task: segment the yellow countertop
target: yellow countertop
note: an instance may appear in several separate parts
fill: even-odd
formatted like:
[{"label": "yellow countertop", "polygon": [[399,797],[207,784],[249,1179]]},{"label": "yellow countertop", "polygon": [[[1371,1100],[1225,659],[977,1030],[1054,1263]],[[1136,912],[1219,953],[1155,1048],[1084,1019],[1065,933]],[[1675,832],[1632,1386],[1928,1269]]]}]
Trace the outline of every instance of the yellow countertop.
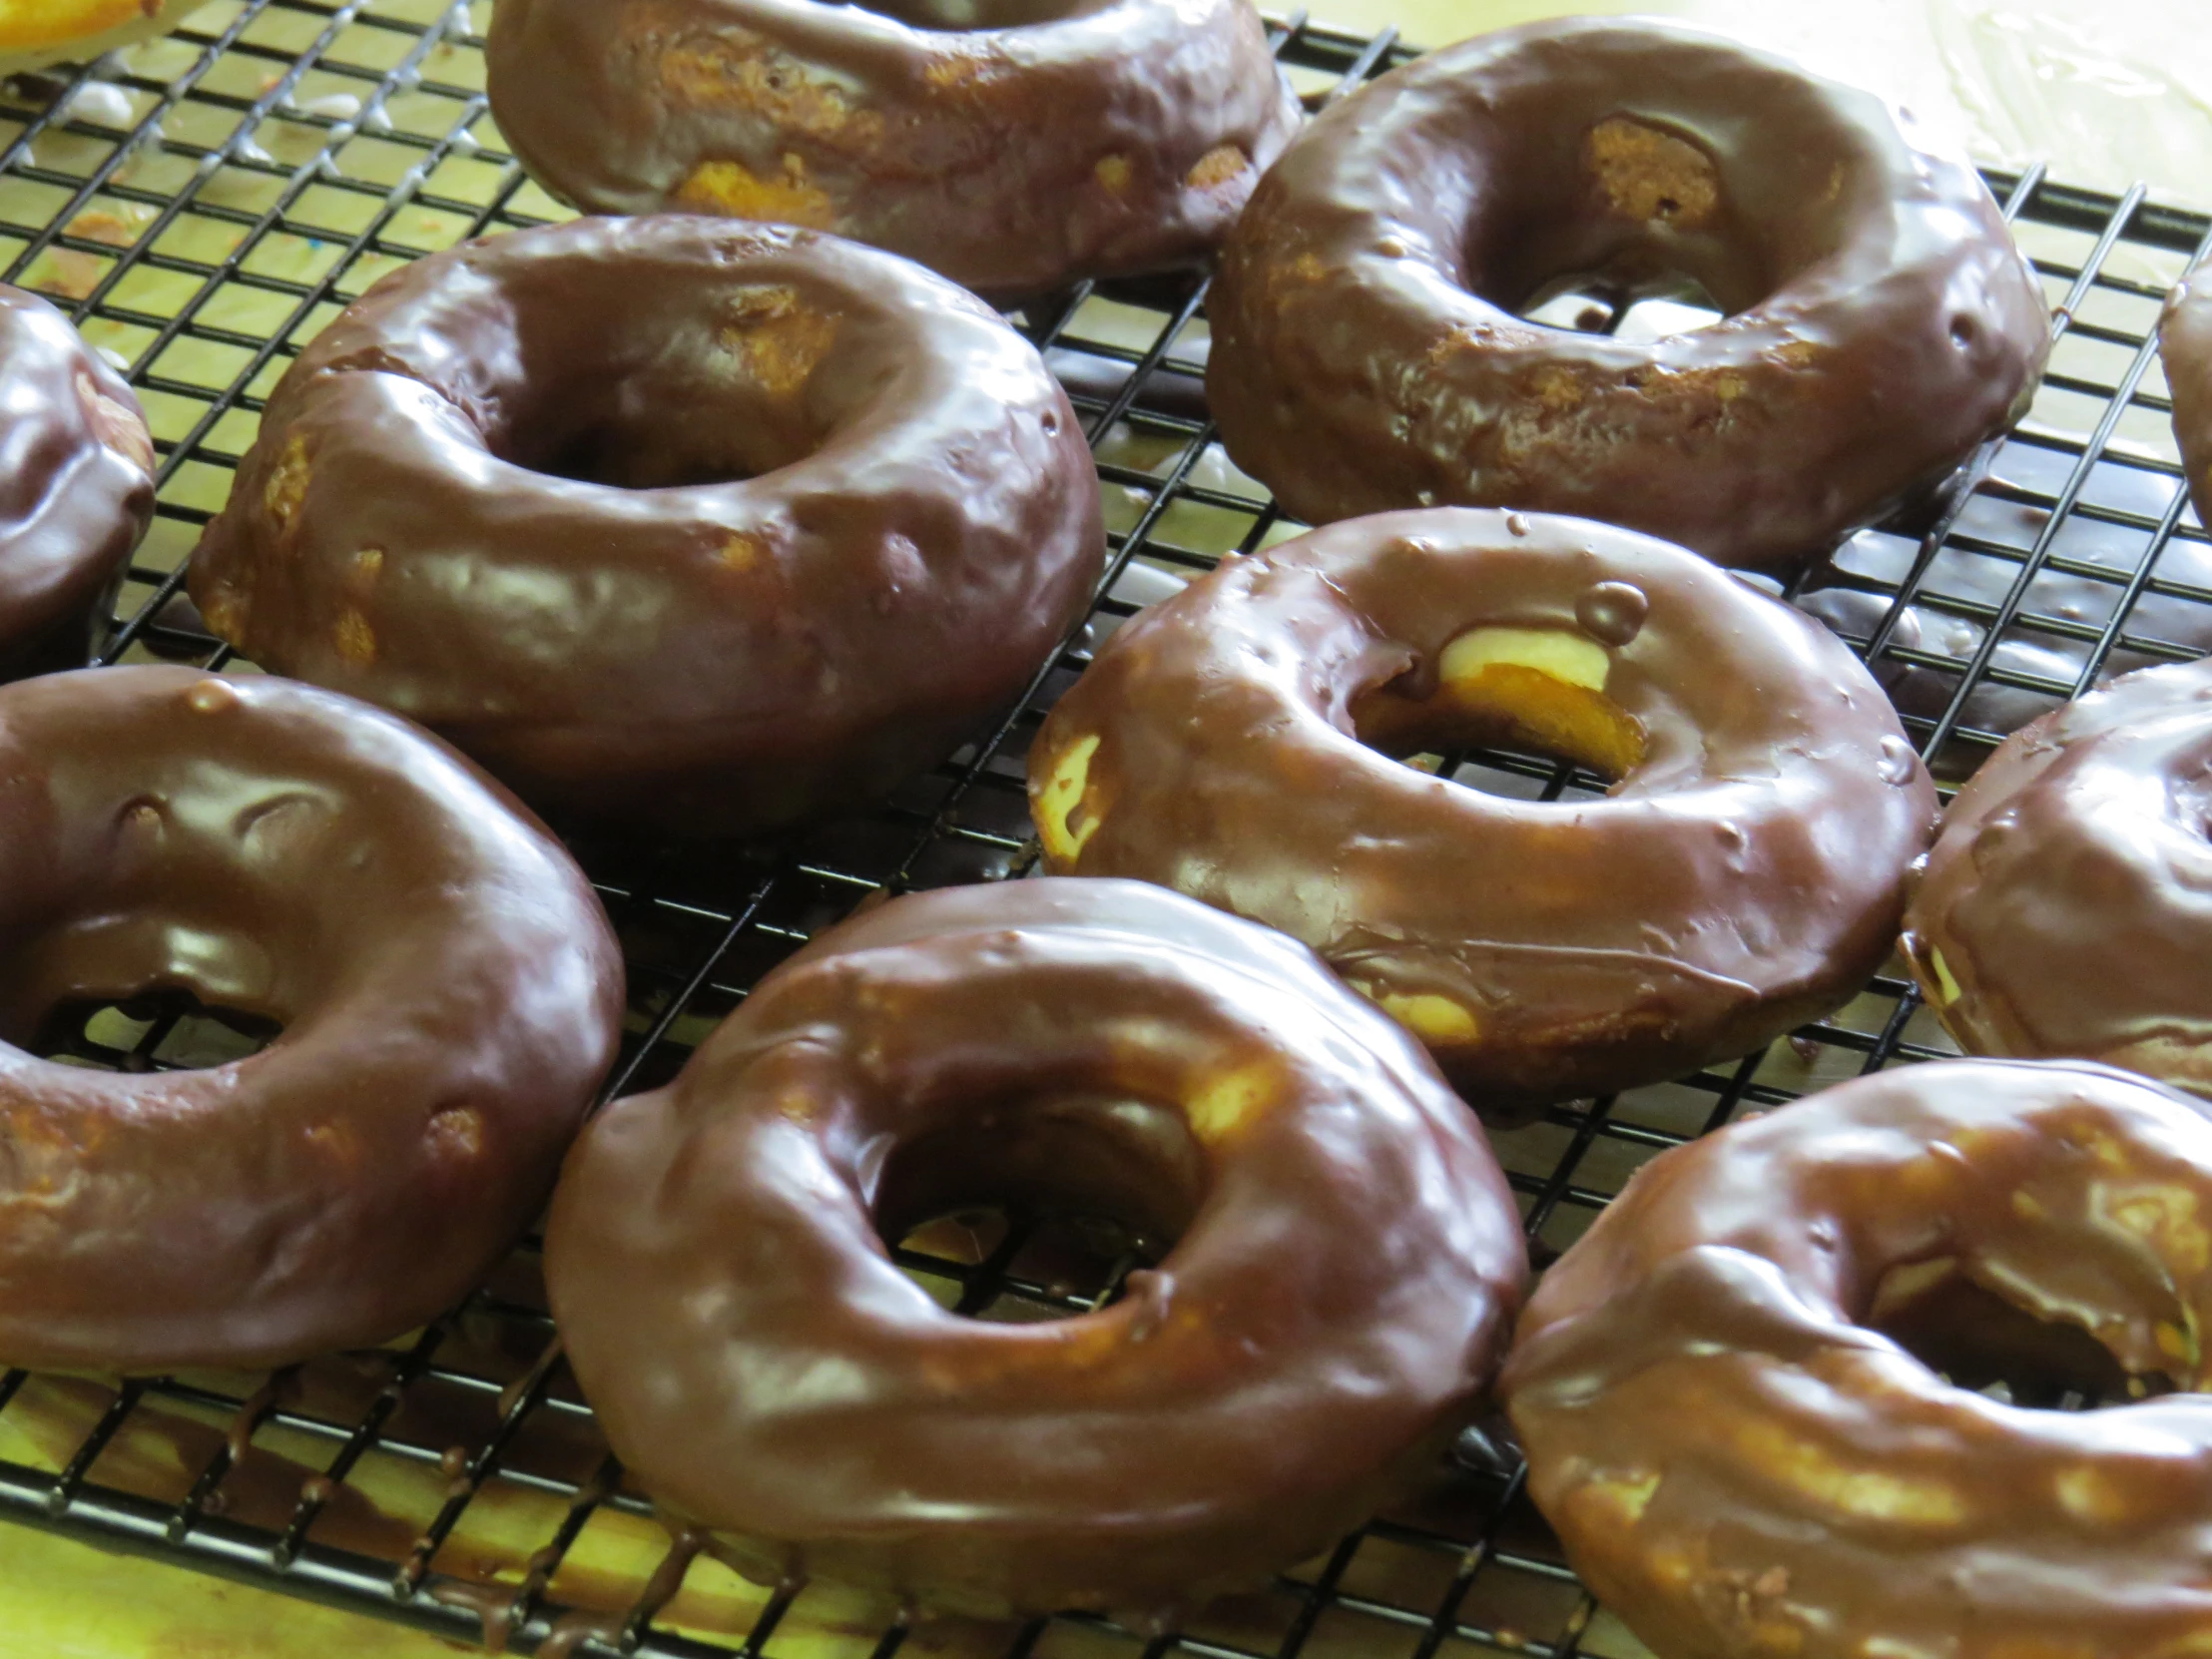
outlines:
[{"label": "yellow countertop", "polygon": [[8,1659],[424,1659],[477,1651],[394,1625],[0,1522],[0,1655]]},{"label": "yellow countertop", "polygon": [[[1503,25],[1573,10],[1677,15],[1800,55],[1816,68],[1875,87],[1915,109],[1925,123],[1990,162],[2042,157],[2068,182],[2114,189],[2144,178],[2159,198],[2183,205],[2212,206],[2212,32],[2203,28],[2200,0],[1631,0],[1562,6],[1519,0],[1317,0],[1317,17],[1365,30],[1394,21],[1414,43],[1438,44]],[[0,1659],[404,1659],[469,1650],[409,1630],[0,1522]]]}]

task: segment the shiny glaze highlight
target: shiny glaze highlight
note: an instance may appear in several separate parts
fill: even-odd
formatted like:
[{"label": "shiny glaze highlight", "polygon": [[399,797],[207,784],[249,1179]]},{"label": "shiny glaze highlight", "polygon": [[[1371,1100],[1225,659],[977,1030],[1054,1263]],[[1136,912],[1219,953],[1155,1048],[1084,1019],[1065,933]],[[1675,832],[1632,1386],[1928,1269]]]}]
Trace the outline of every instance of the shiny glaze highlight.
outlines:
[{"label": "shiny glaze highlight", "polygon": [[138,400],[123,379],[81,339],[64,314],[47,300],[15,287],[0,286],[0,674],[18,675],[84,664],[105,621],[104,602],[151,521],[155,498],[155,450]]},{"label": "shiny glaze highlight", "polygon": [[58,1064],[0,1042],[0,1362],[153,1374],[190,1366],[261,1368],[388,1341],[453,1306],[510,1248],[544,1203],[560,1158],[615,1051],[624,996],[620,953],[595,894],[560,845],[469,764],[400,721],[341,697],[268,678],[219,679],[181,668],[131,666],[51,676],[0,688],[1,1037],[21,1043],[58,1003],[115,1001],[167,987],[285,1026],[261,1053],[205,1070],[110,1073]]},{"label": "shiny glaze highlight", "polygon": [[[1929,844],[1936,796],[1888,704],[1858,661],[1823,629],[1681,549],[1585,520],[1440,508],[1347,521],[1224,566],[1122,628],[1053,711],[1030,752],[1030,796],[1054,869],[1155,880],[1301,937],[1358,987],[1407,1015],[1456,1086],[1486,1115],[1511,1118],[1553,1101],[1659,1081],[1751,1048],[1848,1000],[1893,947],[1907,864]],[[1579,756],[1619,779],[1606,799],[1543,804],[1484,795],[1400,764],[1390,756],[1498,741],[1571,752],[1572,730],[1532,731],[1481,699],[1453,702],[1440,676],[1455,641],[1484,632],[1536,635],[1585,656],[1601,679],[1599,734],[1633,733],[1624,769]]]},{"label": "shiny glaze highlight", "polygon": [[978,291],[1013,297],[1096,276],[1187,266],[1205,260],[1303,118],[1250,0],[999,0],[829,6],[811,0],[501,0],[487,38],[488,89],[501,130],[533,178],[587,212],[638,213],[671,208],[809,225],[903,254]]},{"label": "shiny glaze highlight", "polygon": [[[1290,940],[1143,883],[1039,879],[929,892],[884,903],[819,938],[766,978],[666,1089],[616,1102],[592,1124],[566,1165],[547,1232],[547,1285],[577,1378],[625,1465],[666,1510],[719,1533],[718,1552],[768,1581],[812,1572],[986,1617],[1080,1606],[1165,1621],[1326,1546],[1421,1470],[1476,1404],[1516,1309],[1527,1262],[1511,1197],[1480,1132],[1419,1049]],[[993,1325],[954,1317],[896,1268],[882,1241],[964,1204],[1019,1201],[1113,1216],[1179,1240],[1155,1271],[1132,1274],[1124,1299],[1064,1322]]]},{"label": "shiny glaze highlight", "polygon": [[[1804,564],[1936,481],[2026,408],[2050,344],[2044,299],[1985,188],[1966,162],[1927,150],[1881,100],[1701,32],[1658,23],[1586,18],[1542,23],[1466,41],[1391,72],[1319,117],[1270,173],[1227,244],[1209,307],[1215,333],[1207,389],[1232,458],[1313,523],[1400,507],[1458,502],[1581,514],[1652,532],[1726,564],[1784,571]],[[1569,278],[1628,296],[1672,291],[1687,276],[1730,316],[1718,324],[1642,343],[1546,327],[1514,313]]]},{"label": "shiny glaze highlight", "polygon": [[1953,801],[1907,912],[1907,949],[1930,1004],[1961,1047],[1980,1054],[2097,1060],[2155,1077],[2202,1096],[2212,1096],[2212,843],[2205,838],[2212,806],[2212,662],[2200,661],[2128,674],[2024,727],[1998,747]]},{"label": "shiny glaze highlight", "polygon": [[2088,1411],[2030,1410],[1951,1384],[1879,1329],[1939,1290],[1964,1291],[2056,1354],[2084,1357],[2132,1394],[2212,1383],[2199,1334],[2212,1322],[2212,1125],[2187,1098],[2102,1066],[1953,1060],[1906,1067],[1846,1084],[1667,1152],[1646,1166],[1543,1280],[1523,1318],[1501,1386],[1529,1462],[1529,1488],[1586,1584],[1662,1659],[1866,1659],[1874,1653],[1987,1659],[2186,1659],[2212,1638],[2212,1400],[2193,1390]]},{"label": "shiny glaze highlight", "polygon": [[1077,416],[1034,349],[984,305],[906,261],[814,233],[674,215],[512,232],[422,260],[383,279],[318,336],[279,382],[228,503],[194,554],[190,589],[212,628],[262,665],[398,710],[449,738],[532,802],[687,835],[768,832],[878,800],[1001,714],[1085,607],[1104,555],[1097,483]]}]

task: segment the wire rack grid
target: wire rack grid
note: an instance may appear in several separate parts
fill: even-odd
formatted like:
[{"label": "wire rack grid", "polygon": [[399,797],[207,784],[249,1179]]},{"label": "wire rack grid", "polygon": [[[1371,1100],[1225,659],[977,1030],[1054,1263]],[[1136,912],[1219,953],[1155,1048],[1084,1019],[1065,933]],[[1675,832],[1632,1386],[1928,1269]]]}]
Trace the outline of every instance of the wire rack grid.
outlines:
[{"label": "wire rack grid", "polygon": [[[753,1586],[711,1557],[681,1558],[613,1458],[553,1350],[534,1248],[528,1244],[462,1309],[401,1343],[265,1377],[207,1373],[127,1382],[0,1373],[0,1576],[11,1523],[52,1528],[458,1636],[539,1651],[888,1659],[901,1648],[968,1659],[1453,1659],[1482,1654],[1632,1659],[1644,1650],[1578,1584],[1527,1501],[1509,1439],[1477,1429],[1420,1492],[1305,1566],[1171,1634],[1070,1615],[1010,1626],[906,1619],[834,1584]],[[214,0],[183,32],[68,78],[13,82],[0,96],[0,261],[6,278],[57,296],[140,390],[162,451],[160,514],[119,595],[103,661],[188,660],[242,674],[179,597],[182,561],[224,495],[276,376],[334,311],[388,269],[466,237],[565,217],[505,154],[482,95],[485,0]],[[2061,332],[2048,378],[2026,422],[1915,516],[1860,535],[1782,596],[1820,616],[1865,654],[1940,779],[1962,780],[2003,734],[2115,671],[2212,652],[2212,543],[2187,506],[2151,335],[2163,291],[2212,242],[2212,221],[2147,202],[2068,189],[2033,171],[1990,179],[2042,276]],[[1019,875],[1035,857],[1022,791],[1023,753],[1044,712],[1118,623],[1218,561],[1297,531],[1216,444],[1203,402],[1204,283],[1187,278],[1084,286],[1019,316],[1086,414],[1114,545],[1094,611],[1000,729],[873,814],[754,862],[582,851],[626,945],[633,999],[612,1094],[657,1085],[777,959],[874,891]],[[1496,1137],[1540,1262],[1567,1246],[1637,1166],[1668,1146],[1851,1075],[1953,1051],[1895,964],[1844,1010],[1757,1054],[1675,1083],[1555,1108],[1537,1125]],[[898,1258],[949,1307],[986,1318],[1056,1318],[1108,1298],[1139,1255],[1127,1240],[1064,1222],[983,1213],[949,1218],[901,1243]],[[74,1063],[139,1068],[213,1063],[253,1048],[258,1034],[154,998],[61,1021],[50,1052]],[[1272,25],[1282,61],[1312,104],[1407,58],[1405,48],[1290,21]],[[1603,782],[1542,759],[1480,752],[1415,759],[1476,788],[1546,800],[1596,791]],[[1627,332],[1695,319],[1581,299],[1573,321]]]}]

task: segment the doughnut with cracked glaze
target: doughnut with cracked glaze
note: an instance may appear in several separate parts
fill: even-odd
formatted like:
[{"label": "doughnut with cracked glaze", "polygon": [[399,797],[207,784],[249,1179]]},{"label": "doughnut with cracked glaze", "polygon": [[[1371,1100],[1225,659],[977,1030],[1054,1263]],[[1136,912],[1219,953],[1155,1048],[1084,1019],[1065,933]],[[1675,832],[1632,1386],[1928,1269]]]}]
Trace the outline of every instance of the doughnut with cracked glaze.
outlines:
[{"label": "doughnut with cracked glaze", "polygon": [[866,7],[800,0],[500,0],[486,44],[490,98],[504,137],[541,185],[592,213],[683,209],[813,226],[903,254],[976,290],[1008,298],[1079,279],[1193,265],[1206,259],[1303,118],[1250,0],[880,0]]},{"label": "doughnut with cracked glaze", "polygon": [[[1042,879],[931,891],[890,901],[819,937],[765,979],[665,1089],[615,1102],[588,1128],[565,1168],[547,1232],[547,1287],[575,1374],[625,1467],[679,1521],[715,1531],[717,1552],[767,1581],[813,1572],[986,1617],[1080,1606],[1161,1622],[1323,1549],[1426,1466],[1478,1402],[1517,1308],[1527,1260],[1512,1199],[1479,1130],[1418,1048],[1293,941],[1146,883]],[[901,1272],[883,1242],[959,1207],[993,1201],[1111,1216],[1177,1242],[1120,1300],[1065,1321],[1006,1324],[957,1318]]]},{"label": "doughnut with cracked glaze", "polygon": [[[1579,17],[1468,40],[1393,71],[1323,113],[1271,171],[1228,241],[1208,308],[1214,331],[1207,386],[1230,455],[1295,514],[1316,523],[1393,508],[1453,502],[1530,508],[1622,522],[1732,565],[1782,571],[1802,565],[1942,477],[2025,410],[2050,345],[2046,303],[1989,193],[1966,161],[1929,152],[1880,99],[1704,32],[1648,22]],[[1686,275],[1732,315],[1715,325],[1642,342],[1543,326],[1515,315],[1552,286],[1592,284],[1625,298],[1672,288]]]},{"label": "doughnut with cracked glaze", "polygon": [[[1529,1464],[1529,1489],[1588,1587],[1661,1659],[1868,1659],[1876,1654],[1977,1659],[2194,1659],[2212,1647],[2212,1400],[2202,1391],[2212,1379],[2200,1333],[2212,1326],[2212,1124],[2187,1097],[2101,1066],[1962,1059],[1902,1067],[1850,1082],[1664,1153],[1647,1165],[1543,1279],[1524,1316],[1500,1386]],[[2124,1396],[2105,1410],[2034,1409],[1953,1384],[1886,1332],[1918,1326],[1931,1361],[1974,1382],[2003,1380]]]},{"label": "doughnut with cracked glaze", "polygon": [[[1751,1048],[1848,1000],[1894,946],[1907,864],[1929,844],[1935,791],[1877,685],[1827,630],[1682,549],[1591,521],[1453,508],[1381,515],[1331,526],[1223,566],[1122,627],[1053,710],[1030,751],[1030,798],[1049,868],[1152,879],[1290,932],[1424,1038],[1446,1073],[1486,1115],[1512,1117],[1556,1100],[1656,1082]],[[1579,761],[1615,781],[1606,799],[1548,804],[1481,795],[1390,758],[1492,741],[1514,741]]]},{"label": "doughnut with cracked glaze", "polygon": [[2080,1058],[2141,1072],[2204,1097],[2212,1092],[2212,660],[2137,671],[2030,723],[2000,745],[1953,800],[1907,909],[1905,944],[1925,996],[1946,1029],[1968,1052],[2023,1058]]},{"label": "doughnut with cracked glaze", "polygon": [[767,833],[878,800],[997,719],[1084,610],[1104,555],[1098,486],[1079,419],[1033,347],[973,297],[904,260],[815,233],[670,214],[507,233],[422,260],[381,280],[317,337],[277,384],[231,496],[193,556],[190,591],[212,629],[262,665],[395,709],[449,738],[531,802],[683,835]]},{"label": "doughnut with cracked glaze", "polygon": [[[48,676],[0,689],[0,931],[8,945],[0,992],[0,1363],[147,1374],[199,1366],[256,1369],[385,1342],[441,1314],[474,1287],[533,1221],[618,1040],[624,981],[614,935],[590,886],[560,844],[472,766],[403,722],[346,698],[269,678],[223,679],[176,667],[125,667]],[[284,1025],[262,1051],[209,1069],[103,1073],[37,1058],[21,1049],[57,1006],[119,1001],[164,988]]]}]

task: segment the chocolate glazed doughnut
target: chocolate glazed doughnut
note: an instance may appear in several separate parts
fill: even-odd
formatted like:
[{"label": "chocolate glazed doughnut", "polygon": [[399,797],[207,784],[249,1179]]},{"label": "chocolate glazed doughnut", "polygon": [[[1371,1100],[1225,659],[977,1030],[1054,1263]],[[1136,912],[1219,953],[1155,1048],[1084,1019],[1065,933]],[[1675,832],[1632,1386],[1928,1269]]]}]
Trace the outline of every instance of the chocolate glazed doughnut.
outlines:
[{"label": "chocolate glazed doughnut", "polygon": [[63,312],[35,294],[0,284],[0,674],[16,675],[84,664],[104,616],[103,603],[150,522],[155,501],[155,450],[137,399],[122,379],[81,339]]},{"label": "chocolate glazed doughnut", "polygon": [[[719,1532],[718,1553],[767,1581],[816,1572],[986,1617],[1082,1606],[1162,1621],[1324,1548],[1424,1467],[1475,1405],[1517,1305],[1526,1262],[1513,1201],[1473,1121],[1404,1034],[1350,994],[1295,942],[1144,884],[1041,879],[905,896],[832,930],[769,975],[666,1089],[616,1102],[591,1125],[565,1167],[546,1238],[548,1291],[578,1379],[624,1464],[675,1518]],[[954,1317],[897,1269],[884,1246],[921,1221],[978,1201],[1066,1206],[1179,1238],[1156,1270],[1131,1273],[1124,1299],[1060,1323],[989,1324]]]},{"label": "chocolate glazed doughnut", "polygon": [[390,707],[449,737],[531,801],[689,835],[768,832],[880,798],[997,717],[1082,612],[1104,557],[1097,483],[1077,417],[1033,348],[978,301],[905,261],[808,232],[666,215],[511,233],[430,257],[384,278],[313,342],[278,384],[227,505],[194,553],[190,591],[214,631],[265,666]]},{"label": "chocolate glazed doughnut", "polygon": [[2069,1057],[2105,1061],[2212,1098],[2212,660],[2133,673],[2028,725],[2001,744],[1953,801],[1907,911],[1905,943],[1917,977],[1946,1030],[1971,1052],[2028,1058]]},{"label": "chocolate glazed doughnut", "polygon": [[2173,292],[2161,317],[2160,332],[2161,359],[2173,406],[2173,421],[2185,472],[2200,521],[2212,526],[2212,260],[2193,269]]},{"label": "chocolate glazed doughnut", "polygon": [[[2194,1659],[2212,1639],[2212,1403],[2201,1391],[2141,1399],[2155,1389],[2212,1387],[2199,1334],[2212,1324],[2212,1124],[2183,1097],[2103,1067],[1954,1060],[1860,1079],[1666,1153],[1649,1164],[1544,1279],[1522,1321],[1502,1386],[1529,1462],[1529,1488],[1586,1584],[1662,1659],[1868,1659],[1874,1655],[1941,1655],[1945,1659]],[[1938,1362],[1967,1382],[2032,1368],[2042,1385],[2137,1395],[2136,1402],[2087,1412],[2026,1409],[1950,1383],[1883,1332],[1918,1323],[1958,1350]],[[1980,1330],[1956,1342],[1960,1303]]]},{"label": "chocolate glazed doughnut", "polygon": [[[1551,1101],[1654,1082],[1750,1049],[1854,995],[1894,946],[1906,865],[1929,844],[1935,793],[1880,690],[1826,630],[1678,548],[1588,521],[1441,508],[1350,521],[1226,564],[1122,628],[1053,711],[1031,750],[1029,791],[1046,860],[1055,871],[1151,878],[1294,934],[1425,1040],[1447,1075],[1485,1115],[1510,1119]],[[1571,757],[1616,781],[1607,799],[1554,805],[1481,795],[1390,759],[1495,740]]]},{"label": "chocolate glazed doughnut", "polygon": [[487,41],[488,88],[502,134],[541,185],[588,211],[623,213],[679,208],[828,229],[910,257],[978,291],[1013,297],[1086,277],[1190,265],[1206,257],[1303,118],[1250,0],[880,0],[866,8],[788,0],[500,0]]},{"label": "chocolate glazed doughnut", "polygon": [[[1313,523],[1397,507],[1464,501],[1581,514],[1653,532],[1726,564],[1783,571],[1804,563],[1943,476],[2026,408],[2048,350],[2050,327],[2036,278],[1971,167],[1924,149],[1880,100],[1714,36],[1653,23],[1574,18],[1485,35],[1393,71],[1321,116],[1268,176],[1227,244],[1208,307],[1214,333],[1207,388],[1231,456]],[[1731,316],[1716,325],[1639,343],[1545,327],[1513,314],[1561,288],[1590,284],[1626,299],[1676,289],[1687,276]]]},{"label": "chocolate glazed doughnut", "polygon": [[[532,1221],[616,1044],[624,996],[618,949],[596,897],[558,843],[468,764],[399,721],[347,699],[270,679],[214,679],[184,668],[130,667],[44,677],[0,691],[0,1362],[151,1374],[189,1366],[261,1368],[389,1340],[441,1313],[473,1287]],[[214,1069],[133,1074],[86,1070],[35,1058],[19,1048],[60,1004],[121,1000],[164,987],[285,1025],[264,1051]]]}]

